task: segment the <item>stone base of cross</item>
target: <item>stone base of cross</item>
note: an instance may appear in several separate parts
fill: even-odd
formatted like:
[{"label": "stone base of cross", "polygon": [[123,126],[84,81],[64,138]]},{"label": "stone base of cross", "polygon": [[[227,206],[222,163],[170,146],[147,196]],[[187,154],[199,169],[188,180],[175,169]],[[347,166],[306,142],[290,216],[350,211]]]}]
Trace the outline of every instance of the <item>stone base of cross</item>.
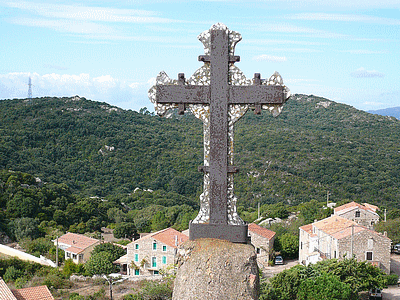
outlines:
[{"label": "stone base of cross", "polygon": [[204,135],[204,166],[198,167],[204,174],[204,181],[203,192],[200,197],[200,210],[198,215],[189,225],[189,238],[192,240],[200,238],[216,238],[238,243],[246,243],[248,239],[247,225],[237,214],[236,206],[237,200],[233,190],[233,174],[239,170],[233,164],[234,123],[244,115],[250,107],[254,109],[256,114],[260,114],[262,109],[270,110],[274,116],[279,115],[282,109],[282,105],[286,102],[290,95],[289,89],[283,85],[282,77],[276,72],[267,80],[262,80],[259,73],[255,73],[254,79],[247,79],[234,62],[240,61],[240,57],[234,55],[234,47],[241,39],[241,34],[230,30],[223,24],[217,23],[208,30],[200,34],[198,38],[204,45],[205,54],[198,57],[205,64],[186,80],[183,73],[178,74],[178,80],[172,80],[163,71],[157,76],[156,83],[149,91],[149,99],[155,106],[156,113],[162,116],[170,109],[177,108],[181,115],[188,108],[195,116],[203,121]]}]

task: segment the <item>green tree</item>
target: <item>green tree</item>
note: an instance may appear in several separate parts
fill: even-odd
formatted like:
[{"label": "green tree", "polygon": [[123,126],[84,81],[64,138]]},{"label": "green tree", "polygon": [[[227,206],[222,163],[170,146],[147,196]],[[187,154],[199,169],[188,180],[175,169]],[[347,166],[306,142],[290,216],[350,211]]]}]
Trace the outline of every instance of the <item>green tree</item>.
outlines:
[{"label": "green tree", "polygon": [[166,228],[169,226],[169,222],[167,218],[166,217],[165,212],[161,211],[158,211],[153,217],[151,220],[151,227],[152,231],[158,231]]},{"label": "green tree", "polygon": [[29,238],[33,239],[37,238],[42,234],[39,230],[39,224],[37,220],[31,218],[27,218],[23,217],[25,218],[18,218],[14,220],[9,223],[9,229],[13,237],[18,241],[19,241],[24,238]]},{"label": "green tree", "polygon": [[138,235],[135,224],[134,223],[126,222],[120,222],[122,223],[117,223],[113,232],[115,238],[126,238],[131,239],[136,236]]},{"label": "green tree", "polygon": [[101,252],[93,254],[85,264],[85,269],[88,274],[92,276],[93,275],[98,275],[109,274],[113,272],[114,268],[112,261],[112,254],[104,251]]},{"label": "green tree", "polygon": [[294,258],[298,256],[299,246],[299,241],[298,236],[292,234],[288,232],[283,234],[277,238],[277,246],[276,244],[277,249],[276,250],[280,251],[283,256],[289,258]]},{"label": "green tree", "polygon": [[298,290],[297,299],[300,300],[320,300],[331,299],[350,300],[352,299],[357,300],[358,296],[353,294],[350,285],[342,282],[339,277],[328,273],[324,273],[314,278],[308,278],[301,282]]},{"label": "green tree", "polygon": [[379,232],[383,232],[386,231],[389,238],[392,240],[393,244],[395,244],[400,243],[400,218],[396,218],[394,219],[390,219],[386,221],[388,222],[378,222],[375,226],[375,230]]},{"label": "green tree", "polygon": [[95,246],[91,253],[91,255],[95,255],[95,254],[103,252],[106,252],[111,255],[110,256],[111,261],[114,261],[122,256],[126,254],[126,250],[119,246],[115,245],[111,243],[102,243],[102,244]]}]

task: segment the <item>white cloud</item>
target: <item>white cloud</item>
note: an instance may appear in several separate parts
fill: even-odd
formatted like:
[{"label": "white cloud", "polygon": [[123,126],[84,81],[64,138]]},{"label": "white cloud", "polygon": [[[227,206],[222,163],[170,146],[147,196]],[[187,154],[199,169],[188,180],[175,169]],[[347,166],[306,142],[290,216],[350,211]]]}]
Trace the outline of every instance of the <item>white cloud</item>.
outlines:
[{"label": "white cloud", "polygon": [[357,78],[368,78],[379,77],[383,77],[386,75],[382,73],[375,70],[366,70],[366,69],[361,67],[355,71],[350,73],[350,76]]},{"label": "white cloud", "polygon": [[88,74],[83,73],[78,75],[74,74],[60,74],[52,73],[41,75],[37,73],[33,73],[13,72],[15,73],[0,74],[0,99],[26,98],[28,93],[28,78],[31,77],[33,86],[32,91],[33,97],[43,97],[47,96],[66,97],[77,95],[97,101],[102,101],[127,109],[133,109],[138,110],[145,105],[150,106],[147,97],[147,91],[150,86],[150,82],[129,82],[117,79],[109,75],[104,75],[96,77],[92,77]]},{"label": "white cloud", "polygon": [[103,7],[95,7],[75,5],[52,4],[48,3],[34,3],[22,1],[7,2],[8,7],[17,8],[23,10],[27,10],[38,15],[50,18],[56,18],[86,21],[116,22],[131,23],[165,23],[178,22],[180,21],[165,18],[155,17],[159,13],[151,11],[130,9],[122,9]]},{"label": "white cloud", "polygon": [[339,52],[354,54],[383,54],[388,52],[382,51],[375,51],[359,49],[360,50],[344,50]]},{"label": "white cloud", "polygon": [[254,60],[259,61],[279,62],[283,62],[287,61],[287,58],[283,56],[284,57],[276,56],[275,56],[263,54],[264,55],[260,55],[253,57]]},{"label": "white cloud", "polygon": [[388,25],[400,25],[400,20],[370,16],[363,15],[341,14],[319,13],[301,13],[299,14],[295,14],[286,16],[287,19],[304,20],[310,20],[329,21],[352,22],[359,22],[379,24]]},{"label": "white cloud", "polygon": [[50,28],[58,31],[65,32],[81,34],[111,34],[116,33],[112,27],[94,23],[90,22],[66,20],[43,19],[29,18],[14,18],[9,20],[9,22],[15,24],[24,26],[37,27]]}]

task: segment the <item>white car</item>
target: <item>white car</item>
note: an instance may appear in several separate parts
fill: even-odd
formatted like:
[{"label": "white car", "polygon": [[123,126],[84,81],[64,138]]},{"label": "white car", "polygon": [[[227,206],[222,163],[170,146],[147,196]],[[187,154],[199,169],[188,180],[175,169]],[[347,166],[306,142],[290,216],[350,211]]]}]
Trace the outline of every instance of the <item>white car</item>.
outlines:
[{"label": "white car", "polygon": [[279,255],[275,257],[275,262],[274,260],[275,265],[282,265],[284,264],[283,259],[283,257]]}]

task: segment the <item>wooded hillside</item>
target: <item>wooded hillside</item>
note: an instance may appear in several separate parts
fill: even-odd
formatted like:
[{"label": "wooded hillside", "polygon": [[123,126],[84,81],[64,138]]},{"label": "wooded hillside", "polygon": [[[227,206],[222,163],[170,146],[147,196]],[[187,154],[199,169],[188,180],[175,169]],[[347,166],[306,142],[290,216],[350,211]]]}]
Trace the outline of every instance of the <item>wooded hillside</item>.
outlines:
[{"label": "wooded hillside", "polygon": [[[48,183],[68,185],[75,194],[126,199],[136,188],[158,190],[182,195],[186,199],[196,203],[202,188],[202,174],[196,170],[203,163],[202,132],[202,123],[189,114],[182,117],[162,118],[153,115],[143,108],[140,113],[81,98],[36,98],[30,103],[26,100],[0,100],[0,169],[26,172]],[[374,115],[323,98],[294,94],[285,106],[281,115],[274,119],[267,111],[258,116],[249,111],[236,125],[235,164],[241,170],[235,177],[235,187],[240,206],[255,206],[257,202],[266,203],[285,202],[293,205],[313,199],[324,201],[329,190],[331,201],[356,200],[385,206],[400,207],[400,121],[394,118]]]}]

